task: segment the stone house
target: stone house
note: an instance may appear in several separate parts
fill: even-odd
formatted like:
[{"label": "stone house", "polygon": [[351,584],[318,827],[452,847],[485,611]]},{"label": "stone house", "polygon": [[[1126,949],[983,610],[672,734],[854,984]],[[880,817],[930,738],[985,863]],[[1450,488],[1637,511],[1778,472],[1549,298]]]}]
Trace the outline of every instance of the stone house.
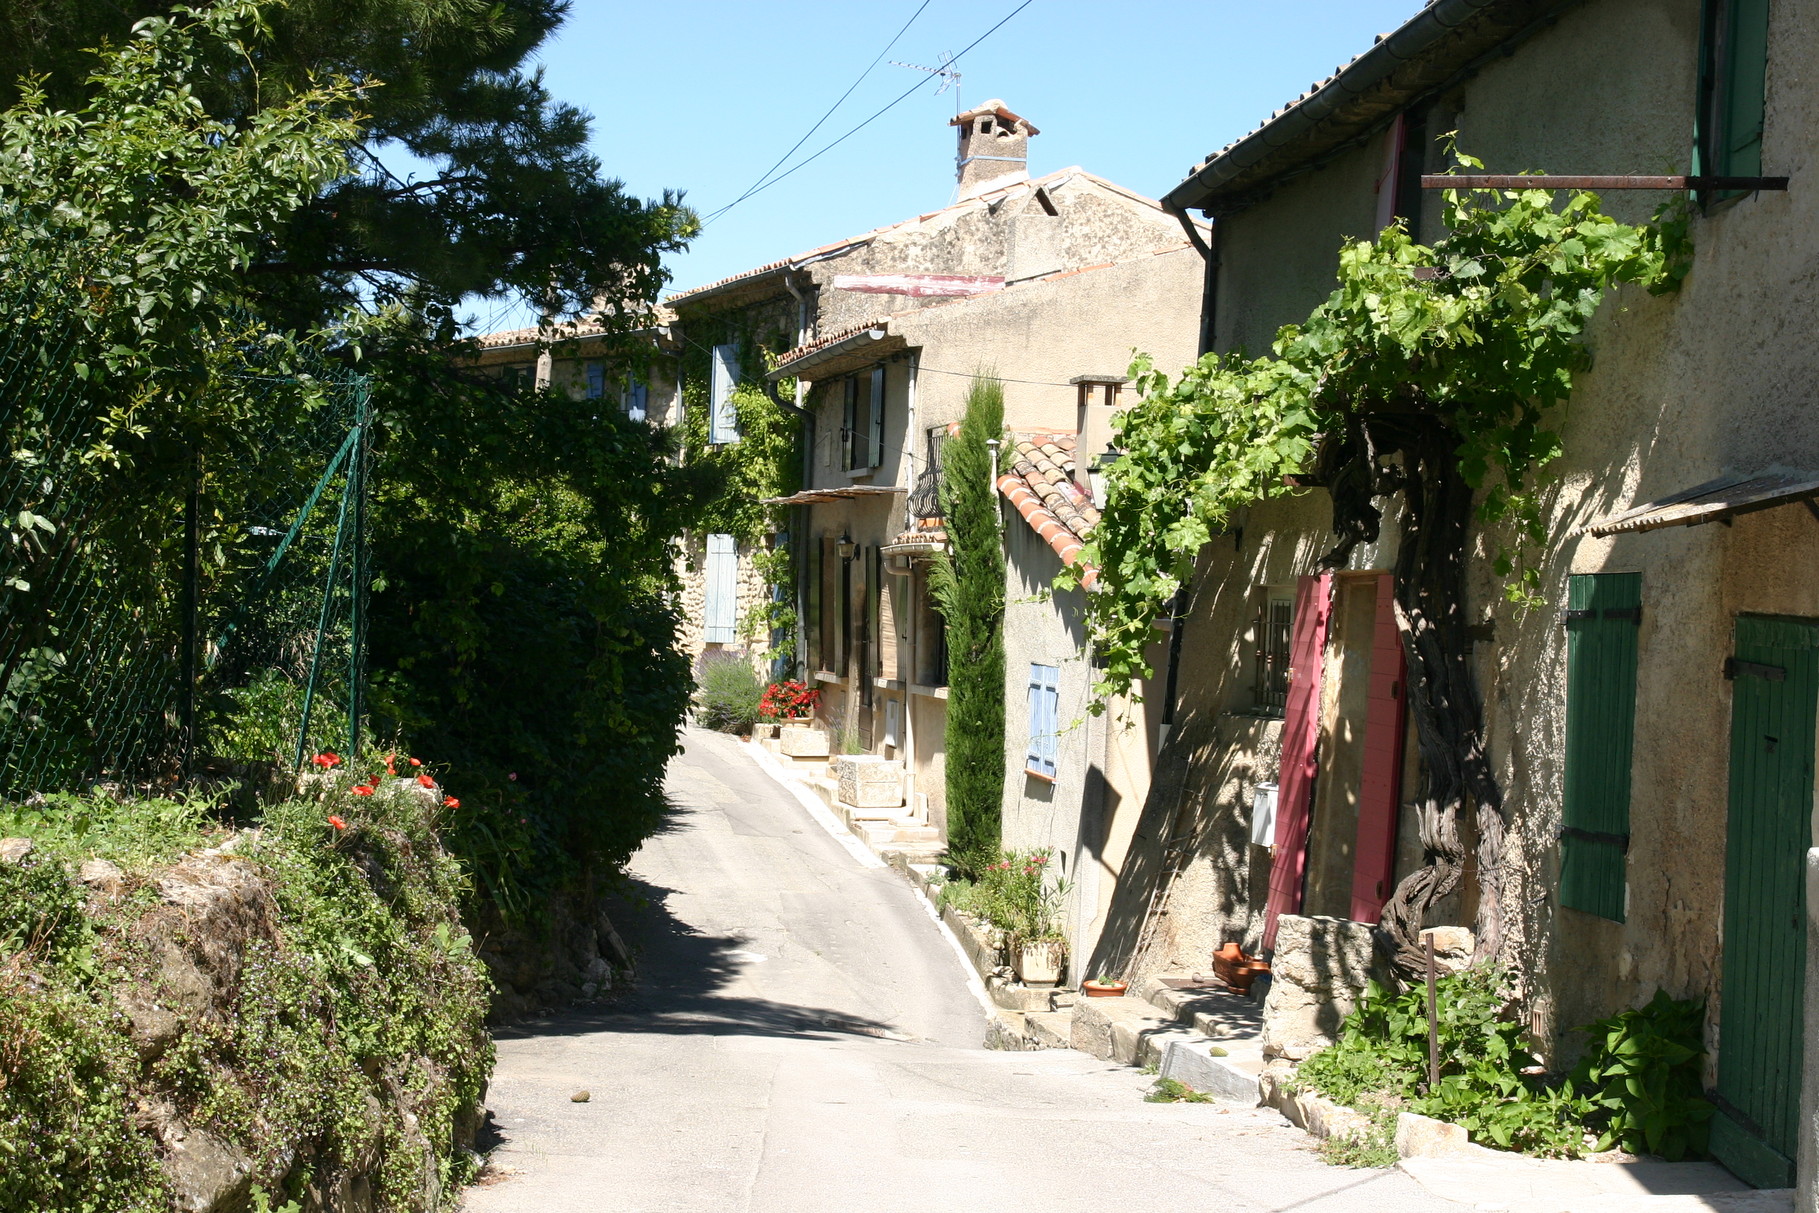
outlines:
[{"label": "stone house", "polygon": [[[664,304],[674,312],[682,397],[707,418],[708,442],[738,442],[737,421],[728,404],[736,395],[797,374],[772,369],[780,357],[796,363],[831,344],[845,351],[873,322],[995,292],[1053,274],[1181,242],[1181,227],[1154,202],[1074,167],[1031,180],[1027,171],[1027,147],[1037,128],[994,99],[951,119],[958,140],[952,202],[938,209],[674,294]],[[837,479],[857,497],[885,484],[876,469],[901,456],[896,433],[913,374],[909,357],[896,348],[878,351],[877,375],[855,376],[836,417],[804,434],[802,484],[814,484],[817,468],[838,457]],[[701,536],[685,579],[688,601],[703,606],[703,636],[748,639],[747,607],[753,600],[788,589],[766,586],[753,570],[751,545]],[[768,543],[792,546],[796,556],[797,672],[813,677],[819,655],[808,617],[817,604],[810,565],[820,565],[819,531],[809,530],[804,510],[791,509]],[[804,377],[789,401],[768,390],[778,408],[804,408],[810,380]],[[805,363],[810,370],[833,355],[823,352]],[[920,434],[910,448],[914,457],[928,442]],[[739,588],[716,595],[715,584]]]},{"label": "stone house", "polygon": [[[1502,960],[1519,977],[1540,1048],[1564,1062],[1579,1048],[1572,1027],[1647,1001],[1656,989],[1705,1002],[1713,1154],[1753,1185],[1814,1190],[1814,1058],[1802,976],[1811,944],[1805,870],[1813,838],[1815,717],[1819,709],[1819,568],[1794,554],[1812,546],[1819,440],[1810,400],[1819,352],[1785,326],[1819,306],[1819,201],[1811,168],[1819,101],[1802,76],[1819,51],[1819,13],[1757,0],[1434,0],[1394,33],[1195,169],[1164,201],[1215,220],[1201,316],[1205,348],[1265,350],[1279,325],[1302,320],[1331,290],[1341,239],[1367,237],[1399,217],[1426,243],[1441,236],[1438,206],[1419,178],[1446,168],[1437,137],[1448,131],[1491,172],[1789,174],[1789,188],[1692,195],[1693,270],[1677,295],[1613,294],[1586,335],[1595,358],[1556,417],[1565,445],[1545,489],[1544,610],[1508,606],[1486,550],[1471,560],[1472,662],[1509,829]],[[1100,947],[1103,959],[1138,973],[1207,966],[1209,952],[1231,939],[1254,951],[1288,945],[1277,924],[1294,915],[1296,944],[1359,938],[1397,882],[1423,861],[1412,805],[1423,775],[1400,693],[1403,654],[1387,591],[1397,555],[1394,525],[1329,572],[1317,564],[1333,543],[1330,499],[1316,488],[1251,508],[1204,551],[1173,661],[1174,721]],[[1630,222],[1645,220],[1666,194],[1610,189],[1605,209]],[[1477,874],[1470,872],[1435,921],[1473,924]],[[1331,1030],[1348,994],[1340,989],[1323,1022]],[[1277,952],[1278,973],[1307,961]]]}]

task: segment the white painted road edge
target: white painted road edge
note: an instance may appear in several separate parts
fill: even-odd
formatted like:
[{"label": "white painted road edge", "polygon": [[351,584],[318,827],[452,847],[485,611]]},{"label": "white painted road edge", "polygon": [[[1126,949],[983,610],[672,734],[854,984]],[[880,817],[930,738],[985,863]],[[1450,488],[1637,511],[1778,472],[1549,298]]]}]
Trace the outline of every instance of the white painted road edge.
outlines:
[{"label": "white painted road edge", "polygon": [[[798,801],[813,819],[863,867],[880,868],[889,866],[833,814],[814,791],[785,770],[770,752],[757,742],[741,740],[740,749]],[[988,1020],[995,1018],[998,1008],[991,999],[970,958],[933,903],[913,881],[906,880],[910,891],[924,911],[934,923],[961,967],[968,988],[987,1015]]]}]

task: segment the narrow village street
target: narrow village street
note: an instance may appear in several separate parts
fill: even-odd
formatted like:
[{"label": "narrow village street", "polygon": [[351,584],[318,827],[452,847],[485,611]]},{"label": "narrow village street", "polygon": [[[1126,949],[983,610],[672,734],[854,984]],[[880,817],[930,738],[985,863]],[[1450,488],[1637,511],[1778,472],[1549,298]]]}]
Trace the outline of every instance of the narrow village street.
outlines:
[{"label": "narrow village street", "polygon": [[1310,1138],[1270,1111],[1221,1105],[1144,1103],[1150,1077],[1067,1050],[1010,1054],[981,1048],[985,1019],[957,956],[903,879],[889,868],[863,867],[727,737],[692,729],[667,783],[677,810],[670,827],[647,843],[631,866],[651,905],[628,924],[642,955],[636,989],[616,1002],[503,1032],[488,1104],[501,1143],[491,1160],[503,1177],[468,1194],[469,1213],[920,1211],[926,1208],[1084,1210],[1138,1199],[1225,1210],[1408,1211],[1460,1208],[1428,1195],[1402,1173],[1331,1168],[1315,1157]]}]

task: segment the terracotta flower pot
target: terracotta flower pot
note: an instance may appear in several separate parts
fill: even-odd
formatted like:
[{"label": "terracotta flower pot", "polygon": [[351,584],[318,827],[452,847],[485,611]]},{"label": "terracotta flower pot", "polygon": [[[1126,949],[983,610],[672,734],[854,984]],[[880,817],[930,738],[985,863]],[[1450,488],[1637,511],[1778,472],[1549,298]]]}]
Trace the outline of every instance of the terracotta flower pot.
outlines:
[{"label": "terracotta flower pot", "polygon": [[1096,979],[1089,979],[1082,982],[1082,991],[1088,997],[1116,997],[1123,996],[1128,989],[1128,982],[1121,981],[1107,982],[1102,982]]},{"label": "terracotta flower pot", "polygon": [[1248,993],[1250,986],[1258,976],[1268,974],[1270,970],[1269,962],[1247,955],[1237,942],[1229,942],[1213,953],[1214,974],[1233,992],[1241,994]]}]

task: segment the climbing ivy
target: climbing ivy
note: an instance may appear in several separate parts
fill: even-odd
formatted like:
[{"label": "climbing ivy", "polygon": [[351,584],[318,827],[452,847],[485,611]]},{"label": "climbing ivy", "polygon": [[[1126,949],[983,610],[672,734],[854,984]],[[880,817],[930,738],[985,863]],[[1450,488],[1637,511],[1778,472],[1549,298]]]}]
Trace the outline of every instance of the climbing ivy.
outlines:
[{"label": "climbing ivy", "polygon": [[[733,535],[771,592],[742,622],[747,639],[762,634],[779,636],[781,645],[772,654],[793,657],[797,621],[794,600],[796,544],[765,545],[769,536],[788,531],[791,521],[786,507],[764,505],[766,499],[787,496],[801,486],[800,417],[781,403],[794,400],[797,383],[788,378],[766,388],[759,386],[790,341],[785,330],[766,331],[749,317],[735,315],[688,323],[689,339],[682,358],[683,440],[686,460],[708,467],[725,479],[725,491],[703,509],[698,525],[701,531]],[[740,377],[731,397],[741,436],[735,443],[710,444],[711,347],[723,343],[735,343],[740,351]]]},{"label": "climbing ivy", "polygon": [[[1150,670],[1143,654],[1162,606],[1187,582],[1197,552],[1241,508],[1318,483],[1333,497],[1336,542],[1321,563],[1342,566],[1355,545],[1378,538],[1385,498],[1401,495],[1397,598],[1411,670],[1411,708],[1422,750],[1425,810],[1433,815],[1429,866],[1411,876],[1386,910],[1385,925],[1413,964],[1412,924],[1429,904],[1456,885],[1464,860],[1452,820],[1467,794],[1479,808],[1481,870],[1494,872],[1501,843],[1501,796],[1482,753],[1478,700],[1466,665],[1465,562],[1471,521],[1491,526],[1498,543],[1495,566],[1512,601],[1527,606],[1538,598],[1537,550],[1546,541],[1538,475],[1561,452],[1553,412],[1589,359],[1581,337],[1607,291],[1626,282],[1659,294],[1675,289],[1691,264],[1684,212],[1670,203],[1647,225],[1624,224],[1602,213],[1596,194],[1538,189],[1444,191],[1446,236],[1430,247],[1418,243],[1398,224],[1340,249],[1337,289],[1300,324],[1281,327],[1266,357],[1208,354],[1173,380],[1142,355],[1131,368],[1140,401],[1116,422],[1125,454],[1109,474],[1107,507],[1080,564],[1061,573],[1059,585],[1077,586],[1081,567],[1101,569],[1087,614],[1104,671],[1102,695],[1125,694]],[[1497,940],[1497,889],[1486,888],[1487,943]],[[1482,167],[1475,159],[1455,152],[1458,167]]]}]

